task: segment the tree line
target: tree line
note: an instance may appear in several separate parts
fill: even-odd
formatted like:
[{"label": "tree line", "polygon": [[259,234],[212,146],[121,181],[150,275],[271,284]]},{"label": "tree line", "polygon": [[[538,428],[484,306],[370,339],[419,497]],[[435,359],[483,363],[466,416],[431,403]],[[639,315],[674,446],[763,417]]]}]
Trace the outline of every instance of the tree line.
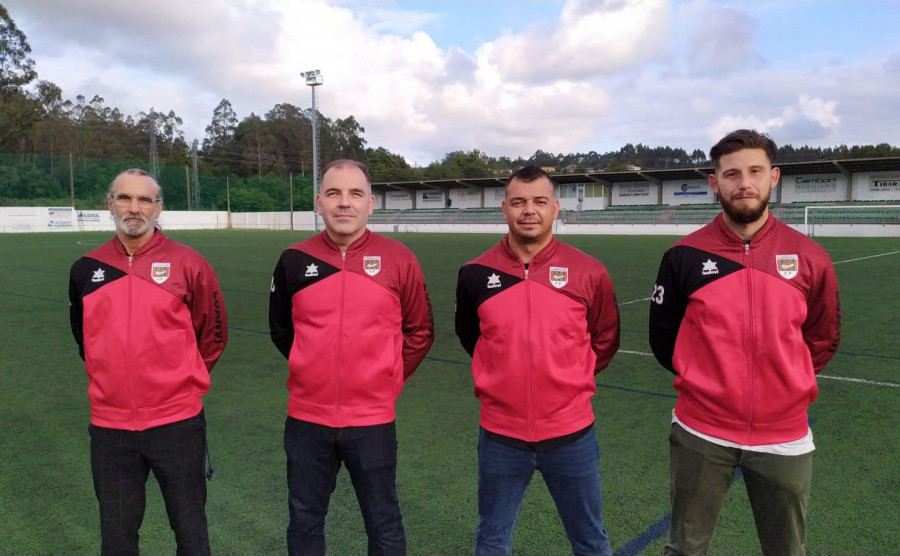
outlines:
[{"label": "tree line", "polygon": [[[0,204],[69,204],[73,189],[78,208],[104,208],[107,185],[119,170],[133,166],[148,168],[151,157],[151,138],[155,138],[160,168],[159,177],[169,208],[182,209],[191,205],[191,187],[199,189],[200,209],[225,209],[230,200],[232,210],[288,210],[293,192],[294,208],[308,211],[312,205],[312,111],[287,103],[277,104],[266,112],[239,118],[228,99],[222,99],[213,111],[203,139],[197,146],[198,180],[193,179],[193,145],[188,143],[182,130],[183,120],[172,110],[150,108],[133,115],[125,114],[99,96],[65,99],[61,88],[52,82],[39,80],[27,38],[0,4]],[[560,154],[538,150],[528,158],[493,157],[477,149],[455,151],[424,167],[411,167],[402,156],[382,147],[368,147],[363,126],[352,115],[332,119],[318,112],[320,161],[349,157],[367,163],[374,181],[408,181],[503,176],[526,164],[535,164],[558,172],[619,171],[635,167],[654,169],[709,166],[705,151],[629,143],[615,151]],[[781,146],[778,160],[785,162],[900,156],[900,148],[883,144],[826,148]]]}]

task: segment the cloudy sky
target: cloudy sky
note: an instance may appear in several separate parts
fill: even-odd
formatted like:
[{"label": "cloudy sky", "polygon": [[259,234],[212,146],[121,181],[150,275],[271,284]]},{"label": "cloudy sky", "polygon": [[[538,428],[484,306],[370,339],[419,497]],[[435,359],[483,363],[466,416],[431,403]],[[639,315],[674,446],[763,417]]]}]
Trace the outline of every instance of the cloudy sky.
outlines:
[{"label": "cloudy sky", "polygon": [[412,164],[424,165],[454,150],[480,149],[493,156],[527,156],[539,149],[552,152],[609,151],[630,142],[706,149],[724,133],[739,126],[767,130],[779,144],[826,146],[900,141],[900,2],[857,1],[559,0],[507,1],[269,0],[1,0],[29,39],[40,78],[58,83],[67,98],[97,95],[129,115],[151,108],[174,111],[184,119],[184,137],[202,139],[214,108],[223,97],[231,101],[239,118],[263,113],[281,101],[308,108],[312,101],[300,71],[321,69],[325,82],[318,90],[319,110],[330,118],[353,116],[364,126],[369,147],[383,146],[402,155]]}]

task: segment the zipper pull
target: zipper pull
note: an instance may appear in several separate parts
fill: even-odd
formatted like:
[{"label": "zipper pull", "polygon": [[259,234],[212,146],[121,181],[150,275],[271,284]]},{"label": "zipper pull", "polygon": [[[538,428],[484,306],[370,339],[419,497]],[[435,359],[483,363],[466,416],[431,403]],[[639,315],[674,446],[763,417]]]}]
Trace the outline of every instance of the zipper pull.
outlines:
[{"label": "zipper pull", "polygon": [[750,244],[749,243],[745,243],[744,245],[745,255],[749,255],[750,248]]}]

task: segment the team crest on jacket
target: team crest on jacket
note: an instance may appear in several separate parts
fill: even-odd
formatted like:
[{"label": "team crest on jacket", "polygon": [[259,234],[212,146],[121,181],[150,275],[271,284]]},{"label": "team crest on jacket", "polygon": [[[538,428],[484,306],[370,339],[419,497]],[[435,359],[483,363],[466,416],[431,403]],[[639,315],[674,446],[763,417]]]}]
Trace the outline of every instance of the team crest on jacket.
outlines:
[{"label": "team crest on jacket", "polygon": [[568,283],[568,267],[555,267],[551,266],[549,269],[549,275],[550,283],[556,288],[562,288]]},{"label": "team crest on jacket", "polygon": [[373,276],[377,275],[381,269],[381,256],[363,256],[363,264],[364,270],[368,275]]},{"label": "team crest on jacket", "polygon": [[799,266],[799,257],[795,254],[788,255],[775,255],[776,263],[776,269],[781,276],[786,279],[792,279],[798,274]]},{"label": "team crest on jacket", "polygon": [[170,268],[171,264],[169,263],[153,262],[151,268],[151,277],[157,284],[161,284],[167,281],[170,275]]}]

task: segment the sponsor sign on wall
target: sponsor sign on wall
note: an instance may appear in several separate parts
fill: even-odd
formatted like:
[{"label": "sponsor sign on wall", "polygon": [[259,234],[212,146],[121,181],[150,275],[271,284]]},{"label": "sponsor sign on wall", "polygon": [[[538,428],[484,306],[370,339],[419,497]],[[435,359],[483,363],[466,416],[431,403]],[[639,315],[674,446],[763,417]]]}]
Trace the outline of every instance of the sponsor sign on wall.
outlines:
[{"label": "sponsor sign on wall", "polygon": [[650,197],[650,184],[645,182],[640,183],[625,183],[617,184],[618,188],[618,197],[623,198],[631,198]]},{"label": "sponsor sign on wall", "polygon": [[71,228],[73,225],[73,219],[74,211],[72,207],[51,207],[47,209],[48,211],[48,227],[53,228]]},{"label": "sponsor sign on wall", "polygon": [[99,223],[101,220],[101,211],[87,210],[89,211],[77,211],[77,219],[79,223]]},{"label": "sponsor sign on wall", "polygon": [[900,173],[893,173],[891,174],[872,174],[869,179],[869,191],[875,192],[892,191],[896,191],[900,190]]},{"label": "sponsor sign on wall", "polygon": [[393,191],[386,193],[388,199],[393,200],[402,200],[406,201],[410,200],[410,194],[407,192],[401,192]]},{"label": "sponsor sign on wall", "polygon": [[442,192],[434,191],[422,191],[422,203],[443,203],[444,196]]},{"label": "sponsor sign on wall", "polygon": [[795,190],[799,193],[832,193],[837,191],[837,176],[797,176],[795,179]]},{"label": "sponsor sign on wall", "polygon": [[707,183],[681,183],[673,194],[676,196],[707,196],[710,192],[709,187]]}]

